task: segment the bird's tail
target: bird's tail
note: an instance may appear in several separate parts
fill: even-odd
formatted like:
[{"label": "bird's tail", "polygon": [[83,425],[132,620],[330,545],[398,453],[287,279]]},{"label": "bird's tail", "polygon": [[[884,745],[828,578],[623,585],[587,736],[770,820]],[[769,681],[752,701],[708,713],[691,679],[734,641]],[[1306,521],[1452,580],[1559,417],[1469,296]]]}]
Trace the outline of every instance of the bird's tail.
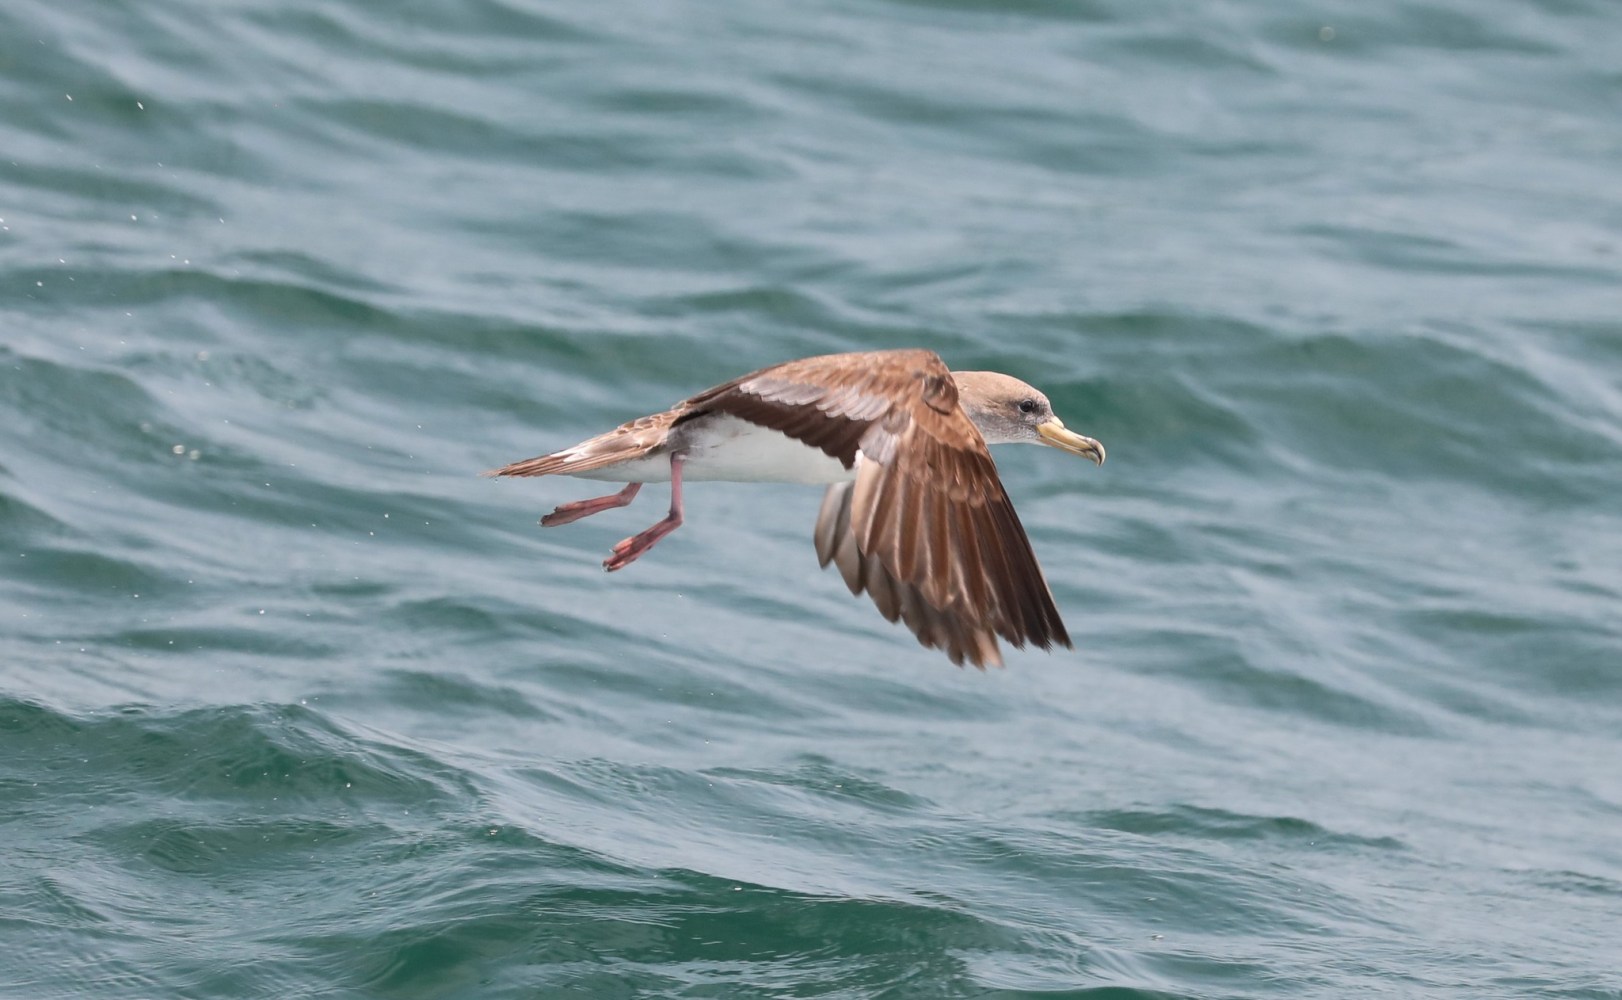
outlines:
[{"label": "bird's tail", "polygon": [[560,451],[523,460],[482,473],[491,477],[530,477],[548,475],[575,475],[634,458],[647,453],[663,439],[664,425],[652,426],[653,418],[643,418]]},{"label": "bird's tail", "polygon": [[488,477],[499,477],[510,476],[529,477],[564,473],[580,469],[570,461],[572,457],[568,451],[564,451],[535,457],[512,463],[502,467],[485,471],[481,474]]}]

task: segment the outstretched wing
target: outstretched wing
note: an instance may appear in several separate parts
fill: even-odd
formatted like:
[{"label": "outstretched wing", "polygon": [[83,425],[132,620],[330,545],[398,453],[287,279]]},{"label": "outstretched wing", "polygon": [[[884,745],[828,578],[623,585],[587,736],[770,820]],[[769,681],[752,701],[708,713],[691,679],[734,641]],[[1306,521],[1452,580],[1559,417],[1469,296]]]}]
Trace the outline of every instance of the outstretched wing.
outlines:
[{"label": "outstretched wing", "polygon": [[722,412],[770,427],[826,452],[857,472],[856,481],[830,486],[818,518],[814,536],[820,564],[835,562],[852,593],[867,592],[888,621],[903,620],[925,646],[942,648],[954,663],[1001,664],[997,635],[1017,646],[1071,644],[1025,532],[1002,485],[985,441],[960,407],[949,369],[933,351],[904,351],[811,358],[766,369],[718,387],[686,402],[687,413]]}]

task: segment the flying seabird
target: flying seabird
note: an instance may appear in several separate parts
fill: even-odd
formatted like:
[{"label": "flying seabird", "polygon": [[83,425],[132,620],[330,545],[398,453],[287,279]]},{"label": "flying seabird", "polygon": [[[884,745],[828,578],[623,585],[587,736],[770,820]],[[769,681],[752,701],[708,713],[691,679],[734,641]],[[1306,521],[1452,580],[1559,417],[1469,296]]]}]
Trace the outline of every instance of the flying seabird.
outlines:
[{"label": "flying seabird", "polygon": [[1042,393],[1016,378],[995,372],[951,372],[934,351],[911,349],[818,356],[774,365],[708,389],[660,413],[641,417],[564,450],[513,463],[485,474],[493,476],[561,475],[629,484],[615,494],[562,504],[539,522],[552,527],[631,503],[645,482],[671,482],[669,516],[614,546],[603,567],[615,572],[636,560],[683,523],[683,480],[829,484],[813,532],[820,566],[835,563],[853,595],[866,590],[886,620],[903,620],[924,646],[941,648],[955,664],[1002,665],[997,635],[1017,646],[1072,645],[1029,542],[999,477],[987,444],[1044,443],[1103,464],[1104,445],[1066,429]]}]

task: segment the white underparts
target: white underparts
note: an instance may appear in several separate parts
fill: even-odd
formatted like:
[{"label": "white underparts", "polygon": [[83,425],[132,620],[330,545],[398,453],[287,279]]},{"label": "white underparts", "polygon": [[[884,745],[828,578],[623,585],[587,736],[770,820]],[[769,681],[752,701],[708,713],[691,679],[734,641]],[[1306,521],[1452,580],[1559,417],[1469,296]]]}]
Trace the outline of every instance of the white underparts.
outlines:
[{"label": "white underparts", "polygon": [[823,484],[853,480],[856,473],[825,453],[778,432],[730,416],[718,415],[694,420],[673,430],[668,448],[653,455],[579,474],[578,478],[618,482],[665,482],[670,480],[669,451],[684,452],[683,476],[686,481],[779,482]]}]

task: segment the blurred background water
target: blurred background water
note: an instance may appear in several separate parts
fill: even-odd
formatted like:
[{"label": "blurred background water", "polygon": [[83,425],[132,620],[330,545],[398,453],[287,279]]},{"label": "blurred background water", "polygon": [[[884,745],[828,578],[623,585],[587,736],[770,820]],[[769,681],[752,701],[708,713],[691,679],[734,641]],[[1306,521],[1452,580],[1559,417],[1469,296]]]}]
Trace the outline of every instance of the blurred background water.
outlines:
[{"label": "blurred background water", "polygon": [[[1124,0],[839,0],[809,4],[249,1],[53,4],[23,0],[0,7],[0,989],[5,997],[1622,997],[1622,7],[1597,0],[1135,3]],[[479,470],[559,447],[754,367],[815,352],[930,346],[957,368],[999,368],[1041,384],[1069,424],[1109,445],[1105,468],[1026,448],[999,460],[1078,647],[987,673],[954,669],[816,569],[808,538],[817,489],[697,484],[685,528],[624,574],[600,572],[607,546],[660,516],[662,488],[630,509],[543,533],[534,519],[592,484],[477,479]]]}]

